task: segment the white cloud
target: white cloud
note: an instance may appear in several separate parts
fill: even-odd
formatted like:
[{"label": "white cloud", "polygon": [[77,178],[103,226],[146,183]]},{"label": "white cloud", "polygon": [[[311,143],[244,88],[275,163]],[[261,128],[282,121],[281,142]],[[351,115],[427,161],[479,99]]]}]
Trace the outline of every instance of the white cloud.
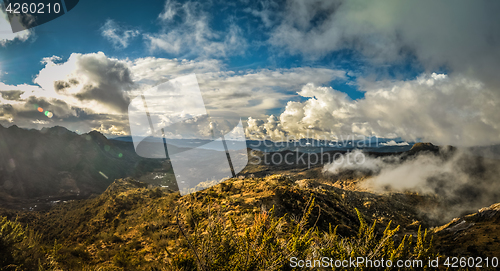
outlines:
[{"label": "white cloud", "polygon": [[[84,131],[82,127],[97,128],[113,134],[128,134],[126,109],[131,99],[153,85],[187,74],[196,73],[205,105],[210,114],[216,116],[242,116],[248,119],[248,133],[267,135],[274,139],[288,135],[297,137],[327,137],[333,139],[337,136],[357,134],[368,136],[397,137],[412,141],[419,140],[431,141],[438,144],[469,145],[484,145],[500,143],[500,98],[492,88],[480,81],[457,75],[424,74],[412,80],[400,81],[394,80],[377,81],[359,80],[359,88],[366,93],[364,99],[352,100],[344,93],[329,87],[322,87],[334,80],[345,80],[345,71],[320,68],[263,69],[237,72],[226,71],[219,61],[213,60],[192,61],[149,57],[133,60],[121,60],[108,57],[102,53],[88,54],[72,54],[65,62],[57,57],[44,58],[45,67],[39,72],[34,81],[37,85],[21,85],[13,86],[0,84],[1,120],[35,128],[47,121]],[[54,113],[54,118],[47,120],[45,116],[36,111],[35,104]],[[266,113],[278,111],[286,104],[283,112],[278,115],[270,115]]]},{"label": "white cloud", "polygon": [[405,192],[410,191],[427,194],[438,195],[444,204],[435,208],[424,208],[420,211],[439,220],[447,221],[466,212],[467,213],[497,201],[499,186],[498,177],[499,173],[498,160],[494,159],[485,159],[460,149],[441,148],[438,153],[422,152],[411,155],[407,153],[385,156],[373,157],[359,150],[356,150],[338,158],[332,163],[325,165],[324,170],[333,174],[337,174],[348,171],[367,177],[360,185],[372,191],[396,191]]},{"label": "white cloud", "polygon": [[108,125],[102,124],[97,128],[95,128],[93,129],[102,133],[102,134],[116,136],[125,136],[128,134],[124,131],[123,127],[119,127],[115,125],[111,124],[106,124]]},{"label": "white cloud", "polygon": [[[148,57],[132,60],[122,60],[108,57],[103,52],[87,54],[73,54],[65,61],[56,56],[47,57],[42,60],[45,66],[34,79],[35,85],[7,85],[0,83],[0,100],[3,104],[1,120],[5,121],[12,120],[20,126],[32,128],[39,128],[48,121],[47,127],[57,124],[81,131],[93,128],[115,135],[129,133],[126,109],[130,100],[152,86],[186,74],[196,73],[206,108],[214,118],[229,117],[235,119],[239,116],[248,117],[266,117],[265,113],[269,110],[279,110],[284,102],[296,98],[295,92],[299,91],[301,86],[310,82],[319,85],[327,84],[333,80],[344,80],[346,75],[343,71],[320,68],[300,68],[269,70],[250,70],[238,72],[224,71],[224,67],[218,60],[183,60]],[[48,120],[45,115],[37,111],[38,106],[53,113],[54,117]],[[278,122],[271,120],[268,126],[269,130],[277,128]],[[227,123],[221,123],[221,129],[231,128]]]},{"label": "white cloud", "polygon": [[[298,94],[309,99],[303,102],[288,102],[284,112],[279,116],[281,132],[300,137],[334,138],[339,135],[360,134],[367,136],[393,137],[399,136],[406,140],[416,141],[418,139],[435,143],[467,146],[496,144],[500,142],[500,106],[500,100],[495,91],[478,81],[461,76],[450,76],[435,74],[424,74],[413,80],[395,81],[363,82],[360,87],[365,93],[364,99],[350,100],[345,93],[335,90],[330,87],[317,87],[312,84],[306,84]],[[271,134],[275,131],[266,131]]]},{"label": "white cloud", "polygon": [[[170,0],[166,2],[163,12],[157,17],[163,26],[161,32],[145,34],[144,37],[148,43],[151,51],[161,50],[171,54],[207,57],[226,57],[232,55],[239,55],[244,54],[247,47],[247,42],[243,35],[241,28],[234,23],[230,22],[226,31],[215,31],[210,26],[211,15],[204,11],[204,7],[202,3],[188,2],[181,4]],[[179,22],[174,20],[178,18]]]},{"label": "white cloud", "polygon": [[[42,59],[45,66],[34,79],[35,85],[8,85],[0,83],[1,98],[0,121],[3,125],[15,124],[21,127],[34,128],[50,127],[56,125],[60,125],[75,131],[87,131],[101,126],[110,127],[114,125],[127,133],[126,117],[124,113],[128,105],[128,93],[133,86],[133,82],[128,69],[128,62],[110,58],[101,53],[93,54],[72,54],[67,60],[60,63],[53,63],[62,59],[55,56]],[[45,110],[52,114],[45,114]]]},{"label": "white cloud", "polygon": [[179,3],[176,2],[171,0],[168,0],[165,2],[164,9],[161,14],[157,17],[163,21],[167,22],[172,20],[177,13]]},{"label": "white cloud", "polygon": [[131,29],[127,29],[109,18],[101,28],[101,32],[102,36],[109,40],[116,48],[127,48],[131,40],[139,35],[141,33],[137,30]]},{"label": "white cloud", "polygon": [[280,109],[285,101],[295,98],[294,93],[303,85],[309,82],[313,82],[318,85],[326,84],[335,79],[344,79],[344,71],[316,68],[291,68],[293,69],[261,70],[252,70],[238,74],[231,72],[227,72],[207,73],[198,75],[200,86],[202,90],[205,103],[208,107],[221,110],[231,110],[236,111],[242,116],[247,116],[262,117],[268,109]]},{"label": "white cloud", "polygon": [[332,52],[344,49],[351,49],[361,53],[368,60],[378,64],[399,62],[409,55],[415,56],[421,66],[429,70],[445,67],[449,70],[478,79],[485,83],[500,86],[500,80],[497,74],[500,69],[500,22],[497,18],[500,7],[500,1],[409,1],[389,0],[385,1],[331,0],[289,0],[277,21],[278,25],[271,32],[270,43],[293,54],[299,54],[312,58],[318,58]]},{"label": "white cloud", "polygon": [[[284,102],[293,98],[295,92],[299,91],[301,86],[310,82],[319,85],[327,84],[333,80],[345,80],[345,71],[320,68],[296,68],[271,70],[267,69],[242,71],[237,73],[230,71],[223,71],[224,66],[218,60],[186,60],[168,59],[148,57],[128,62],[134,82],[139,83],[140,90],[144,90],[151,86],[184,75],[196,73],[205,104],[208,110],[215,114],[219,111],[235,111],[243,116],[264,117],[267,110],[281,108]],[[139,95],[136,90],[133,95]]]},{"label": "white cloud", "polygon": [[252,4],[255,6],[244,9],[245,12],[247,12],[260,19],[264,25],[264,26],[268,28],[273,26],[276,23],[273,19],[275,11],[272,10],[279,6],[279,4],[272,0],[263,0],[261,1],[250,2],[250,4]]},{"label": "white cloud", "polygon": [[13,33],[12,34],[12,29],[10,24],[8,20],[7,14],[3,10],[0,10],[0,44],[1,46],[5,46],[10,42],[17,40],[23,42],[33,35],[33,30],[24,30],[19,32]]},{"label": "white cloud", "polygon": [[56,64],[46,58],[44,59],[47,63],[44,69],[41,70],[35,79],[34,82],[41,86],[42,90],[36,95],[39,97],[58,98],[76,106],[91,108],[93,112],[103,113],[116,112],[124,112],[127,108],[129,99],[124,91],[131,90],[133,83],[127,62],[107,57],[103,52],[91,54],[72,54],[66,62],[60,64]]},{"label": "white cloud", "polygon": [[51,57],[46,57],[42,58],[42,59],[41,63],[44,64],[49,64],[54,65],[56,61],[60,61],[63,59],[60,57],[55,55]]},{"label": "white cloud", "polygon": [[212,59],[202,60],[171,59],[150,57],[146,57],[127,62],[132,72],[133,80],[136,82],[148,85],[160,83],[174,78],[180,75],[184,75],[192,73],[200,74],[220,71],[224,67],[220,61]]},{"label": "white cloud", "polygon": [[[153,85],[187,74],[196,73],[205,105],[210,114],[216,116],[242,116],[248,119],[248,133],[267,135],[274,139],[288,135],[299,137],[328,137],[333,139],[340,135],[359,134],[369,136],[394,137],[398,136],[410,141],[423,140],[441,144],[466,145],[484,145],[500,143],[500,99],[495,90],[480,81],[458,75],[424,74],[412,80],[400,81],[394,80],[377,81],[359,80],[359,88],[366,93],[364,99],[352,100],[344,93],[329,87],[322,87],[334,80],[345,80],[345,71],[320,68],[263,69],[237,72],[226,71],[219,61],[213,60],[192,61],[149,57],[133,60],[121,60],[108,57],[102,53],[88,54],[72,54],[66,62],[57,57],[44,58],[45,67],[39,72],[34,81],[37,85],[21,85],[13,86],[0,84],[2,106],[0,119],[7,123],[14,121],[17,125],[35,128],[47,121],[53,124],[57,122],[81,131],[86,127],[103,129],[114,134],[128,133],[126,109],[131,98]],[[54,113],[54,118],[47,120],[45,116],[36,111],[35,104]],[[279,111],[286,102],[285,110],[279,115],[267,115],[271,111]]]},{"label": "white cloud", "polygon": [[[146,84],[140,88],[147,91],[150,81],[162,82],[196,70],[201,71],[196,76],[202,93],[204,104],[212,119],[224,120],[219,125],[220,130],[229,131],[233,127],[224,121],[236,122],[241,117],[264,117],[267,110],[280,109],[285,101],[293,98],[294,94],[300,87],[308,82],[313,82],[319,85],[326,84],[333,80],[346,78],[343,71],[324,69],[301,68],[270,70],[252,70],[237,73],[225,71],[216,71],[217,66],[212,62],[202,61],[198,62],[188,61],[179,62],[171,60],[148,58],[131,62],[131,70],[138,73],[133,77],[137,80]],[[162,119],[164,123],[174,122],[175,114],[170,117]],[[186,112],[192,112],[191,108],[182,105]],[[195,123],[185,123],[185,125],[199,125]],[[199,119],[201,123],[205,119]],[[166,65],[157,65],[162,63]]]},{"label": "white cloud", "polygon": [[407,146],[410,144],[406,142],[397,142],[393,140],[390,140],[392,141],[384,142],[380,143],[380,145],[385,146]]}]

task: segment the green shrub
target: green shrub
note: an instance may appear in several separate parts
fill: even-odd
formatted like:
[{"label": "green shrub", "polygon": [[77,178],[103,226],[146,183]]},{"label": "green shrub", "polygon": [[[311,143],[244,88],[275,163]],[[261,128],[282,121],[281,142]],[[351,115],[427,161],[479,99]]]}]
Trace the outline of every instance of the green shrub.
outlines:
[{"label": "green shrub", "polygon": [[[185,241],[185,251],[174,255],[170,254],[170,268],[178,270],[286,270],[291,269],[289,262],[290,258],[310,260],[326,257],[342,260],[358,257],[368,258],[372,260],[385,258],[395,262],[400,259],[407,260],[422,260],[425,266],[429,257],[433,258],[437,257],[432,248],[432,239],[428,238],[427,231],[422,233],[420,229],[413,243],[413,236],[404,236],[402,241],[396,242],[395,236],[400,226],[391,229],[390,222],[382,234],[376,234],[376,223],[368,227],[360,212],[356,209],[360,223],[358,236],[342,237],[336,233],[336,228],[326,233],[320,232],[315,226],[308,227],[308,221],[314,205],[312,197],[305,206],[305,210],[301,218],[295,221],[282,217],[276,217],[273,209],[255,214],[252,224],[248,227],[236,223],[232,217],[225,217],[220,210],[215,211],[208,208],[206,220],[198,222],[192,231],[188,231],[188,227],[183,224],[179,218],[177,222],[179,230]],[[192,226],[192,219],[189,215],[184,219]],[[371,268],[362,266],[357,270],[371,270]]]},{"label": "green shrub", "polygon": [[38,266],[44,264],[45,259],[42,247],[40,245],[40,236],[36,233],[28,228],[24,228],[16,221],[11,221],[4,217],[0,217],[0,270],[27,270],[38,269]]},{"label": "green shrub", "polygon": [[[81,235],[74,235],[60,223],[54,223],[48,232],[51,234],[43,247],[39,243],[40,237],[35,232],[5,218],[0,218],[0,270],[201,270],[291,270],[290,258],[310,260],[326,257],[342,260],[352,257],[365,257],[369,259],[410,260],[425,260],[437,257],[432,248],[432,240],[423,229],[413,236],[396,236],[400,227],[391,227],[390,222],[384,230],[378,231],[375,223],[368,225],[358,210],[358,218],[360,223],[358,233],[353,236],[339,236],[336,227],[332,227],[326,232],[320,231],[315,224],[320,218],[311,216],[314,206],[316,215],[315,199],[294,200],[294,210],[303,210],[302,215],[278,216],[273,208],[267,211],[253,205],[245,209],[230,203],[231,198],[211,198],[207,196],[191,196],[207,207],[201,208],[185,197],[183,202],[177,202],[178,194],[170,195],[150,200],[149,205],[141,209],[134,207],[129,211],[121,207],[126,202],[134,202],[135,193],[129,192],[104,203],[102,208],[94,212],[95,219],[80,227]],[[72,225],[81,225],[81,220],[70,216],[63,220]],[[172,210],[174,202],[185,208]],[[55,238],[62,239],[62,243],[53,243]],[[361,267],[357,270],[371,270],[366,267]],[[275,177],[280,183],[285,179]]]},{"label": "green shrub", "polygon": [[[375,231],[376,223],[375,221],[372,226],[368,226],[360,212],[356,209],[357,214],[360,221],[359,233],[356,237],[346,238],[340,237],[336,232],[337,228],[331,230],[320,238],[316,244],[320,257],[327,257],[342,261],[351,258],[362,257],[373,261],[382,259],[389,260],[394,263],[399,260],[422,260],[425,270],[428,257],[435,258],[439,255],[433,252],[432,243],[432,238],[427,238],[427,231],[424,233],[419,229],[417,236],[417,241],[414,245],[412,235],[405,235],[397,246],[394,240],[395,234],[399,231],[399,226],[391,230],[391,223],[389,223],[381,236],[377,236]],[[377,270],[377,268],[370,268],[363,266],[359,270]],[[406,267],[405,270],[413,270]],[[398,270],[395,266],[393,270]]]},{"label": "green shrub", "polygon": [[16,266],[17,262],[16,255],[21,248],[21,244],[25,237],[25,233],[24,230],[20,224],[16,222],[12,222],[8,220],[4,216],[0,220],[0,254],[3,257],[0,257],[0,266],[3,270],[9,266]]}]

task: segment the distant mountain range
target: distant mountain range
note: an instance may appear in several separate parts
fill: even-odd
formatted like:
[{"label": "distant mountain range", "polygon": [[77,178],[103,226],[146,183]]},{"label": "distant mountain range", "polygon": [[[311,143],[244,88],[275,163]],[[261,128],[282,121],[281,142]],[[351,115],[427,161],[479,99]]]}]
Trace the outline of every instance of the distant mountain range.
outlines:
[{"label": "distant mountain range", "polygon": [[117,178],[128,176],[138,175],[159,166],[159,162],[151,159],[147,160],[137,156],[131,143],[107,139],[104,135],[96,131],[80,135],[58,126],[39,130],[27,130],[14,126],[7,128],[0,126],[0,199],[12,197],[30,198],[59,195],[89,195],[93,193],[101,193]]},{"label": "distant mountain range", "polygon": [[[358,236],[360,219],[364,217],[373,226],[379,237],[389,223],[401,226],[397,236],[398,243],[405,234],[411,234],[416,241],[420,228],[436,227],[427,233],[433,236],[437,251],[446,256],[494,257],[499,249],[500,204],[495,204],[472,215],[464,215],[475,209],[498,201],[497,170],[500,161],[484,157],[500,157],[500,145],[469,148],[472,153],[452,160],[453,154],[462,151],[450,146],[441,147],[428,143],[407,143],[401,140],[372,138],[367,141],[334,142],[308,139],[286,142],[246,141],[247,148],[256,150],[250,157],[250,163],[237,177],[181,198],[175,186],[165,182],[176,182],[169,159],[145,159],[136,154],[131,137],[108,139],[97,131],[79,135],[62,127],[28,130],[13,126],[6,128],[0,126],[0,215],[20,222],[41,234],[46,252],[57,239],[57,259],[69,270],[74,270],[85,264],[102,267],[129,266],[131,270],[149,263],[164,263],[165,251],[177,255],[185,251],[185,242],[180,231],[191,228],[188,234],[192,234],[197,225],[220,225],[205,214],[213,213],[234,224],[234,232],[243,234],[253,221],[265,226],[271,214],[286,215],[287,223],[298,223],[313,198],[316,205],[306,213],[312,218],[304,226],[316,228],[322,234],[334,230],[342,237]],[[388,190],[381,193],[359,185],[374,173],[349,168],[339,173],[324,172],[324,164],[310,165],[295,159],[303,152],[324,152],[321,157],[334,153],[345,153],[356,148],[362,149],[373,158],[387,157],[392,166],[422,158],[426,161],[455,160],[456,169],[463,171],[462,179],[472,177],[473,182],[463,183],[448,171],[426,178],[437,190],[432,194]],[[170,154],[196,148],[195,155],[204,164],[215,167],[212,154],[219,150],[203,149],[211,141],[196,139],[168,139]],[[276,151],[289,156],[294,163],[288,164],[284,162],[266,164],[261,161],[270,161]],[[159,138],[143,138],[142,146],[149,150],[166,151],[158,146]],[[444,215],[465,213],[442,227]],[[408,164],[418,173],[424,171],[426,163]],[[398,182],[409,181],[410,174],[402,174]],[[229,139],[225,141],[230,149],[236,142]],[[150,179],[155,179],[160,184],[152,187]],[[47,212],[26,212],[21,210],[45,210]],[[222,233],[233,232],[224,227],[220,227]],[[233,240],[225,237],[211,240]],[[83,200],[73,201],[79,194]],[[43,200],[47,208],[39,208]],[[12,204],[15,200],[24,202]]]},{"label": "distant mountain range", "polygon": [[[85,196],[102,193],[116,178],[135,177],[145,181],[143,176],[150,178],[164,178],[167,182],[176,183],[168,159],[147,159],[136,155],[131,136],[108,139],[101,133],[94,131],[80,135],[59,126],[37,130],[22,129],[14,125],[8,128],[0,126],[0,202],[13,198],[33,199],[42,197]],[[406,142],[401,139],[385,139],[372,137],[365,140],[330,141],[309,139],[303,139],[286,142],[247,140],[245,145],[250,149],[258,150],[263,153],[282,152],[295,152],[308,153],[346,151],[360,149],[370,153],[393,153],[409,151],[415,144]],[[202,139],[167,139],[169,154],[176,153],[195,148],[202,152],[210,140]],[[474,152],[488,156],[495,155],[500,148],[495,146],[471,148]],[[158,149],[156,142],[163,139],[143,137],[142,146],[149,144],[151,149],[161,152],[165,149]],[[229,149],[233,149],[239,142],[229,139],[225,141]],[[224,151],[222,148],[215,151]]]},{"label": "distant mountain range", "polygon": [[[337,141],[327,140],[320,140],[308,138],[286,141],[256,140],[246,140],[248,148],[265,152],[295,151],[312,153],[326,151],[345,151],[357,149],[362,149],[371,152],[400,152],[410,150],[414,143],[405,141],[400,138],[386,138],[368,137],[362,140],[356,140],[351,137]],[[203,139],[166,139],[167,144],[175,145],[180,148],[206,148],[205,145],[211,142],[211,140]],[[162,138],[149,137],[147,138],[140,137],[134,139],[151,143],[158,142],[163,142]],[[126,142],[133,142],[133,138],[130,136],[116,137],[111,139]],[[226,139],[226,142],[229,149],[233,146],[238,146],[237,141]],[[224,151],[223,149],[215,149],[213,150]]]}]

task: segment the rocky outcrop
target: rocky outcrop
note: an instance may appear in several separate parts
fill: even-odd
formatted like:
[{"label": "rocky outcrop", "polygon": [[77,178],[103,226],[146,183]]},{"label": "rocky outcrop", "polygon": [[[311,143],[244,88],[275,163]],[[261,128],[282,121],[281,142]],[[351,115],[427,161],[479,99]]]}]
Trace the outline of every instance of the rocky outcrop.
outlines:
[{"label": "rocky outcrop", "polygon": [[409,151],[415,153],[425,151],[435,152],[439,152],[439,147],[434,145],[431,143],[415,143]]},{"label": "rocky outcrop", "polygon": [[435,229],[436,238],[435,243],[438,247],[441,253],[451,256],[462,256],[497,257],[496,253],[500,250],[500,203],[496,203],[488,207],[482,208],[478,212],[458,218],[453,219],[451,222]]}]

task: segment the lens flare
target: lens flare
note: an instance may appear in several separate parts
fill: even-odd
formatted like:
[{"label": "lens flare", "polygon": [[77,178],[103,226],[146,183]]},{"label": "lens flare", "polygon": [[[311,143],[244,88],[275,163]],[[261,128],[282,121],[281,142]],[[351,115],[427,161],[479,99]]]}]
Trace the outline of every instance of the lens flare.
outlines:
[{"label": "lens flare", "polygon": [[108,176],[103,173],[104,172],[99,171],[99,174],[105,178],[108,179]]},{"label": "lens flare", "polygon": [[39,106],[37,110],[40,112],[44,112],[43,108],[40,107]]}]

